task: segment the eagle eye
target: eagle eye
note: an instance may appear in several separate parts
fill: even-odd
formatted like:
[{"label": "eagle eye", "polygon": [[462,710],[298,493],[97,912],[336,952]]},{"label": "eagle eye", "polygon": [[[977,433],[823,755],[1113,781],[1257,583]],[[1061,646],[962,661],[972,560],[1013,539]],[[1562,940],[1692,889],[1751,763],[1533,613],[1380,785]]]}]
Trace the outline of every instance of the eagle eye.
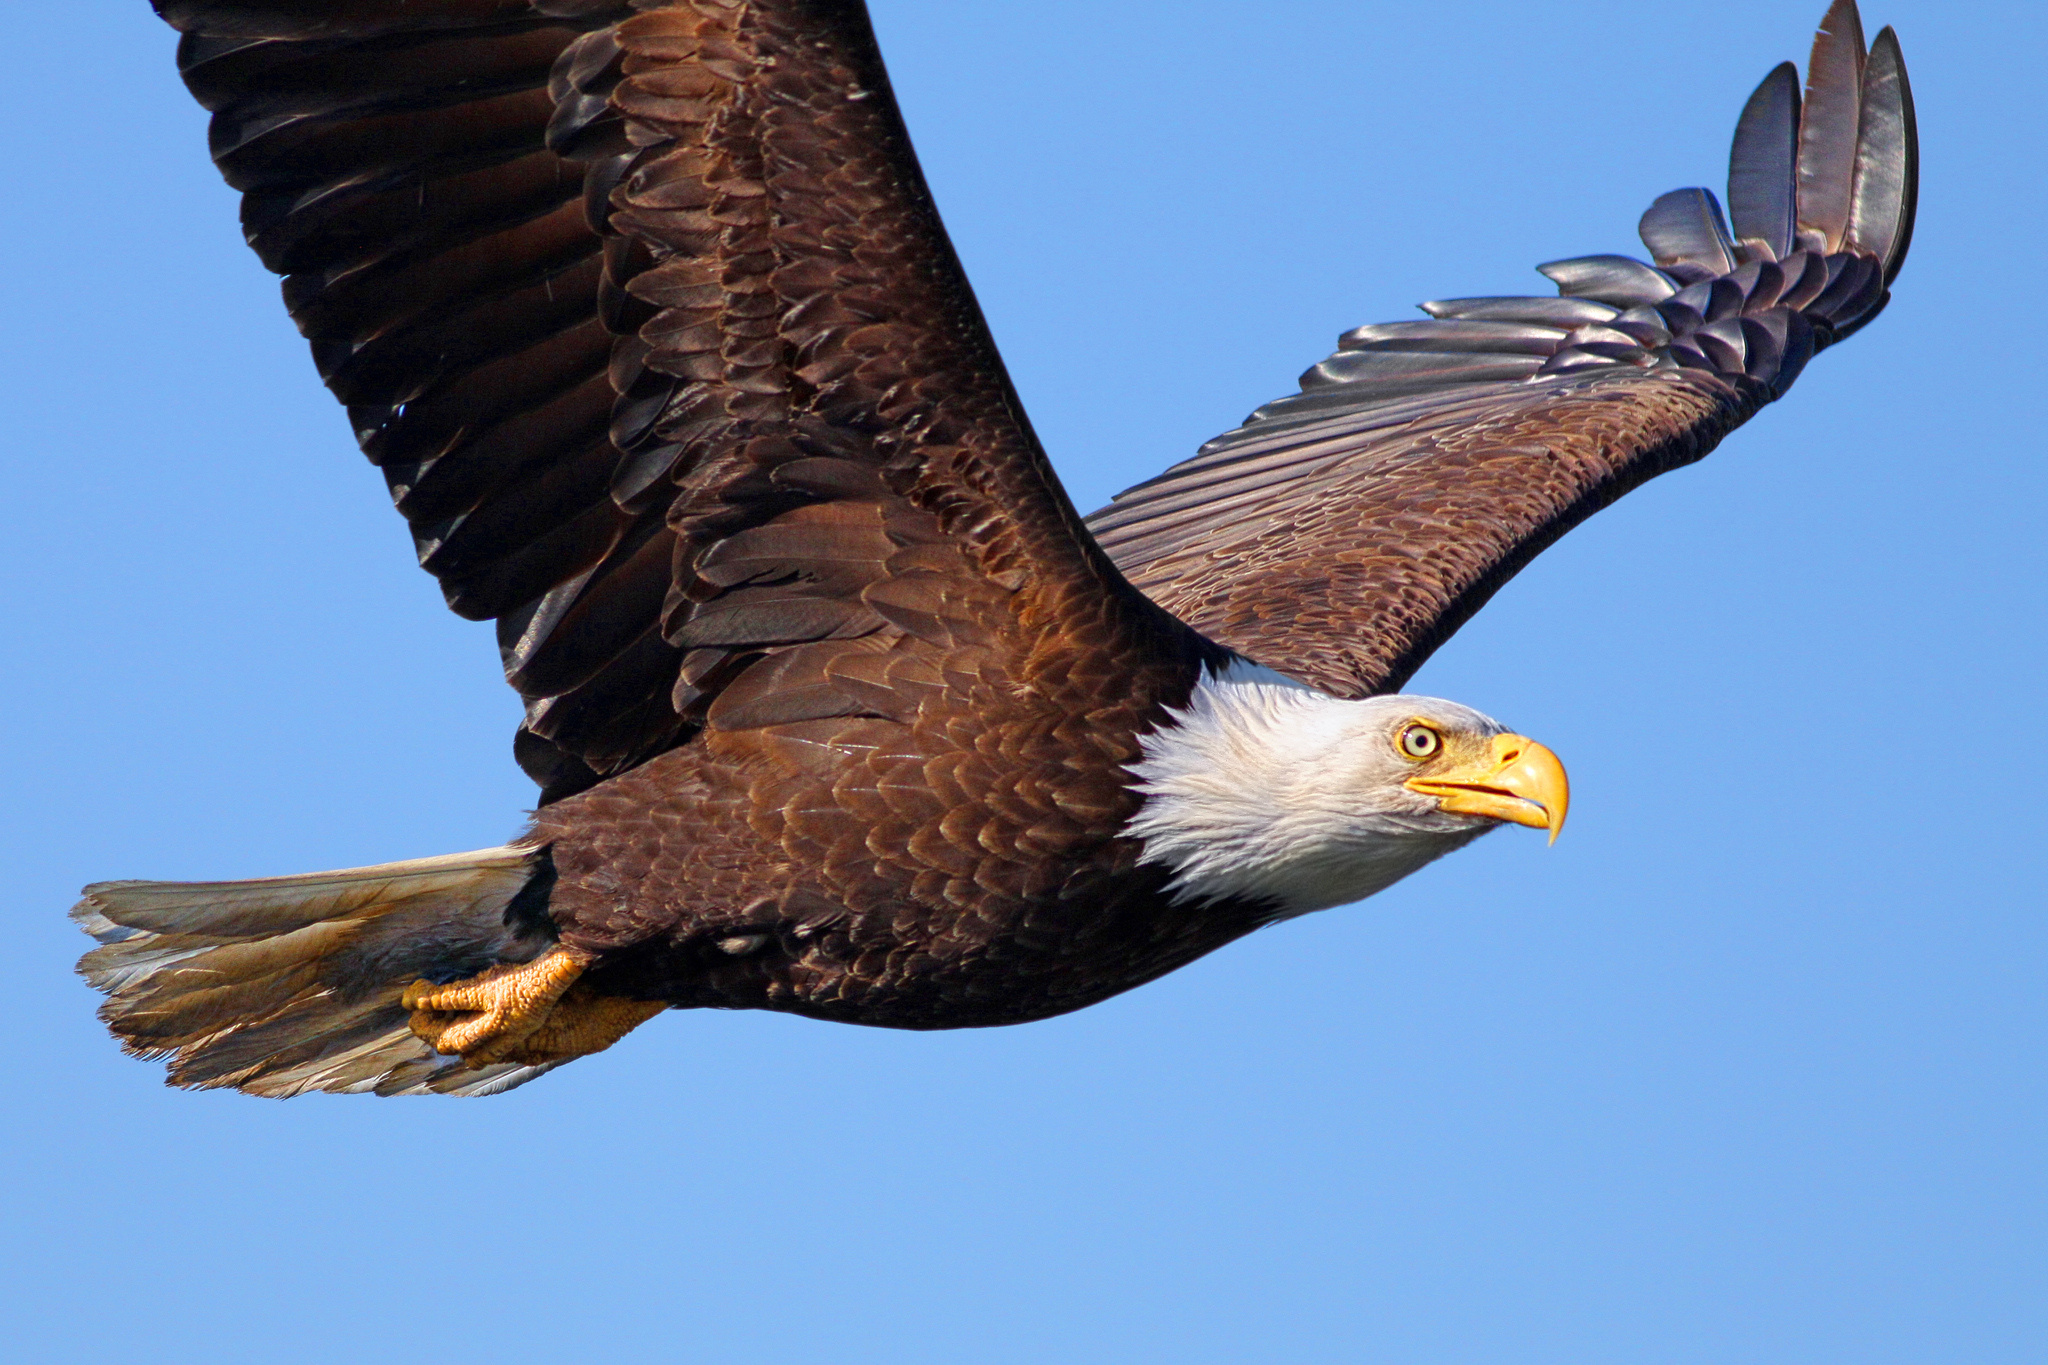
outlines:
[{"label": "eagle eye", "polygon": [[1442,749],[1442,737],[1437,730],[1421,722],[1410,722],[1399,734],[1398,745],[1403,755],[1412,760],[1425,760],[1435,756]]}]

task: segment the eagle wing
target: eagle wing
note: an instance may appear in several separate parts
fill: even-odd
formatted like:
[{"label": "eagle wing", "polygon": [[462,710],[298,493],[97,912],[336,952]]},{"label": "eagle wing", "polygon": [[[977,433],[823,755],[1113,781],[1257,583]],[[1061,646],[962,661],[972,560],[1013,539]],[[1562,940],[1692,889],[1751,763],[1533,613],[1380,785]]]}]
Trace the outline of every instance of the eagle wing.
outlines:
[{"label": "eagle wing", "polygon": [[[1026,665],[1064,670],[1094,648],[1104,686],[1149,661],[1188,672],[1206,646],[1126,584],[1085,532],[1032,435],[923,182],[860,0],[156,0],[159,13],[182,33],[180,70],[212,117],[213,158],[243,199],[247,240],[284,282],[285,301],[455,612],[496,621],[507,675],[528,706],[515,751],[550,801],[641,763],[699,732],[884,712],[974,675],[996,649],[1013,685]],[[1025,618],[1068,650],[1018,642]]]},{"label": "eagle wing", "polygon": [[1119,495],[1088,523],[1135,585],[1206,636],[1265,665],[1346,697],[1394,690],[1500,586],[1562,533],[1650,477],[1703,457],[1727,433],[1787,390],[1813,354],[1869,322],[1883,307],[1912,235],[1917,158],[1912,101],[1896,38],[1887,27],[1866,52],[1854,0],[1835,0],[1814,43],[1804,100],[1791,62],[1774,69],[1745,106],[1734,139],[1728,188],[1732,232],[1711,192],[1687,188],[1658,198],[1639,226],[1655,264],[1599,255],[1540,266],[1559,287],[1559,297],[1454,299],[1421,305],[1429,320],[1361,326],[1301,379],[1301,392],[1268,404],[1180,465]]}]

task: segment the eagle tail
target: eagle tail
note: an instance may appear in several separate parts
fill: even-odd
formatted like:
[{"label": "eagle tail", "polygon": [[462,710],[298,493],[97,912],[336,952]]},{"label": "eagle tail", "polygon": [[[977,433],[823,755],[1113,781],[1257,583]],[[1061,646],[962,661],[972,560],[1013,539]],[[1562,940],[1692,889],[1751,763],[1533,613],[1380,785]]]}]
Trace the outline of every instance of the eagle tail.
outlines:
[{"label": "eagle tail", "polygon": [[458,1058],[438,1055],[412,1033],[399,995],[414,980],[459,980],[501,963],[528,962],[552,946],[554,935],[544,907],[554,872],[545,849],[509,847],[281,878],[198,883],[119,881],[89,885],[71,916],[100,943],[79,962],[80,974],[109,997],[99,1014],[132,1055],[168,1059],[168,1083],[191,1088],[233,1087],[259,1096],[285,1097],[313,1090],[353,1093],[482,1095],[513,1088],[557,1064],[496,1063],[470,1070]]}]

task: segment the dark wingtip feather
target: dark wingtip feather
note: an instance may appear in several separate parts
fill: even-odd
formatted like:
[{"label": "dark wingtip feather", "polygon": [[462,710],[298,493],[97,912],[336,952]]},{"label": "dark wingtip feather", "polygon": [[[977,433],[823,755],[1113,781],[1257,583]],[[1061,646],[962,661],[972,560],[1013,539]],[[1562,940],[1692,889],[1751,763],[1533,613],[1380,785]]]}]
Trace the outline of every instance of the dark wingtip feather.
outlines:
[{"label": "dark wingtip feather", "polygon": [[419,5],[407,0],[375,0],[346,7],[318,0],[160,0],[150,0],[158,16],[180,32],[201,29],[217,35],[309,39],[357,37],[450,28],[490,21],[513,22],[529,17],[537,8],[526,0],[470,0],[464,5]]},{"label": "dark wingtip feather", "polygon": [[1882,265],[1884,285],[1889,286],[1901,266],[1912,234],[1917,198],[1918,154],[1915,115],[1906,69],[1894,31],[1889,26],[1878,34],[1865,64],[1862,88],[1862,116],[1856,160],[1854,188],[1846,231],[1848,245],[1876,256]]},{"label": "dark wingtip feather", "polygon": [[1562,295],[1592,299],[1625,308],[1660,302],[1676,293],[1679,286],[1667,274],[1631,258],[1609,253],[1548,262],[1538,266],[1538,271],[1556,283]]},{"label": "dark wingtip feather", "polygon": [[1829,252],[1840,249],[1849,216],[1855,177],[1862,96],[1862,78],[1865,50],[1860,17],[1854,0],[1835,0],[1824,17],[1813,44],[1800,126],[1798,160],[1798,219],[1801,227],[1819,234]]},{"label": "dark wingtip feather", "polygon": [[1793,252],[1797,217],[1797,163],[1801,100],[1797,67],[1788,60],[1773,70],[1754,91],[1740,116],[1731,149],[1728,183],[1728,207],[1737,239],[1762,241],[1779,261]]},{"label": "dark wingtip feather", "polygon": [[1639,234],[1659,266],[1668,270],[1677,265],[1701,266],[1711,277],[1734,271],[1737,261],[1719,203],[1710,191],[1698,187],[1671,191],[1656,199],[1639,221]]}]

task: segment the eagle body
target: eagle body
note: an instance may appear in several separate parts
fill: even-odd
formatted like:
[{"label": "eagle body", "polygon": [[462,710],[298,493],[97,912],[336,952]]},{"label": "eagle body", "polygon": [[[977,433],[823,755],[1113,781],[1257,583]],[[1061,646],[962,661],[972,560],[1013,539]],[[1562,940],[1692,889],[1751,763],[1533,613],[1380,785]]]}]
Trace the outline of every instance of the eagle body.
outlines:
[{"label": "eagle body", "polygon": [[1569,793],[1554,754],[1470,709],[1397,689],[1510,576],[1579,521],[1653,476],[1700,458],[1884,307],[1910,242],[1918,179],[1913,103],[1892,31],[1866,44],[1854,0],[1834,0],[1801,83],[1791,62],[1770,72],[1739,115],[1726,190],[1666,193],[1637,225],[1651,260],[1602,253],[1542,265],[1556,295],[1436,299],[1421,319],[1356,327],[1286,395],[1084,520],[1029,426],[923,179],[860,0],[156,0],[192,93],[212,114],[212,159],[243,200],[242,223],[453,611],[496,622],[504,673],[526,706],[513,754],[541,791],[527,834],[504,848],[262,881],[98,883],[73,912],[100,944],[80,963],[126,1048],[168,1061],[172,1083],[258,1092],[493,1093],[605,1047],[667,1007],[761,1008],[904,1029],[1014,1024],[1081,1007],[1153,978],[1269,922],[1367,896],[1505,822],[1559,831]]},{"label": "eagle body", "polygon": [[845,1022],[907,1028],[950,1028],[1023,1023],[1083,1007],[1148,981],[1271,921],[1365,898],[1486,832],[1497,822],[1419,809],[1399,816],[1369,807],[1368,786],[1320,771],[1332,757],[1354,751],[1347,730],[1419,711],[1490,739],[1504,729],[1476,712],[1432,699],[1341,700],[1295,686],[1236,681],[1246,670],[1202,671],[1181,696],[1126,710],[1121,726],[1098,723],[1084,752],[1070,744],[1071,696],[1018,697],[999,731],[969,726],[980,710],[901,723],[870,719],[804,724],[753,742],[693,745],[541,811],[531,836],[552,862],[548,909],[557,941],[598,958],[586,979],[593,990],[681,1007],[769,1008]]},{"label": "eagle body", "polygon": [[[532,837],[550,850],[556,878],[548,906],[563,943],[603,955],[592,986],[678,1005],[771,1008],[848,1022],[923,1029],[1016,1023],[1073,1010],[1154,978],[1251,930],[1271,916],[1271,905],[1249,898],[1177,899],[1168,891],[1171,868],[1143,861],[1143,844],[1127,832],[1144,799],[1129,768],[1141,758],[1141,734],[1164,723],[1195,687],[1195,668],[1162,670],[1130,687],[1062,659],[1048,673],[1016,677],[988,668],[963,691],[934,685],[926,705],[895,718],[845,717],[712,735],[538,812]],[[1075,744],[1073,716],[1093,713],[1084,744]]]}]

